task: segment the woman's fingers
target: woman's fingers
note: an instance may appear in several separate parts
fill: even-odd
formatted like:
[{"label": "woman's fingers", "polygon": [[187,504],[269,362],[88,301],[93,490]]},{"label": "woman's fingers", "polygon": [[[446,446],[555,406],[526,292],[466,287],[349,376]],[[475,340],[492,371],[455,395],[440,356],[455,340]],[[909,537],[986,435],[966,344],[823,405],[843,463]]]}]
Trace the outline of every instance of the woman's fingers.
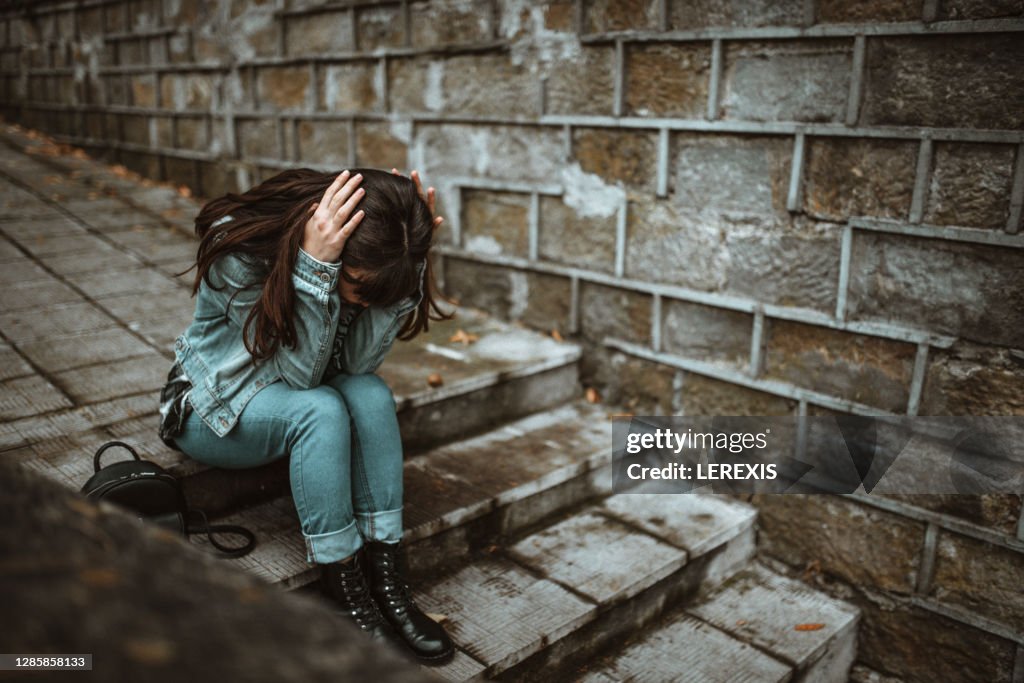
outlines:
[{"label": "woman's fingers", "polygon": [[349,178],[350,174],[348,170],[346,170],[339,174],[327,189],[318,205],[326,207],[329,206],[331,200]]},{"label": "woman's fingers", "polygon": [[336,226],[347,220],[354,206],[362,197],[365,191],[357,187],[362,179],[361,174],[354,174],[332,197],[327,208],[328,215]]}]

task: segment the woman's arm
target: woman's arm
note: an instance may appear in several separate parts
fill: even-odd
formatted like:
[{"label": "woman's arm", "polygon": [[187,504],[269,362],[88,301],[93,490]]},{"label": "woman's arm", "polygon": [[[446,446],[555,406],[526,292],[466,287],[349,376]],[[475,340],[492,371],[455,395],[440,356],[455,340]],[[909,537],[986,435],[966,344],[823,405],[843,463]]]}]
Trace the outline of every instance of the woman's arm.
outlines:
[{"label": "woman's arm", "polygon": [[367,307],[356,316],[347,330],[338,329],[338,337],[335,342],[332,369],[345,374],[362,374],[376,372],[395,341],[404,319],[420,304],[424,294],[425,261],[419,264],[418,269],[420,284],[418,293],[407,297],[387,307]]},{"label": "woman's arm", "polygon": [[[324,373],[338,321],[340,297],[337,291],[337,282],[340,265],[318,261],[300,248],[293,271],[292,280],[295,292],[294,305],[294,318],[297,344],[293,347],[280,346],[271,360],[280,377],[292,388],[311,388],[318,385]],[[216,276],[215,284],[224,283],[225,287],[220,290],[211,290],[231,324],[235,326],[240,334],[251,309],[260,298],[262,290],[256,283],[258,277],[256,269],[234,254],[228,254],[216,261],[211,268],[211,274]]]}]

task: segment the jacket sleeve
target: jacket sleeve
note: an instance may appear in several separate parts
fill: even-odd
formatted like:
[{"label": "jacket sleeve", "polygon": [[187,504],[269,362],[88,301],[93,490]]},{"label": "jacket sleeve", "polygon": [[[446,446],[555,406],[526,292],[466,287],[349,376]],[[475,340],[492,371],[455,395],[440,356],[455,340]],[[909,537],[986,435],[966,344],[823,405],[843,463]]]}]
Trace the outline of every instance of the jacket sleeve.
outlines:
[{"label": "jacket sleeve", "polygon": [[[316,259],[300,248],[293,268],[292,279],[295,293],[294,306],[294,318],[297,344],[293,348],[281,345],[271,359],[279,376],[291,387],[303,389],[315,387],[319,384],[327,364],[332,340],[337,327],[340,302],[337,286],[340,263],[326,263]],[[216,285],[225,284],[224,288],[215,292],[229,321],[237,327],[240,334],[251,309],[261,296],[261,287],[254,285],[257,275],[256,270],[240,256],[229,254],[217,260],[211,269],[216,277],[212,279]]]},{"label": "jacket sleeve", "polygon": [[423,297],[425,262],[421,262],[418,267],[420,282],[418,294],[406,297],[387,307],[367,307],[354,317],[341,339],[336,340],[334,362],[336,371],[346,374],[363,374],[376,372],[394,343],[405,317],[419,305]]}]

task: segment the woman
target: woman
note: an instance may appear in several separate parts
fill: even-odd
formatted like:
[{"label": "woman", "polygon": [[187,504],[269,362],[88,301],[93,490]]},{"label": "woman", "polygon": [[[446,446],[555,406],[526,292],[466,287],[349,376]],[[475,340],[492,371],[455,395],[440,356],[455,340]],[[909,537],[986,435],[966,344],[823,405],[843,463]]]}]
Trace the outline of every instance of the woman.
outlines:
[{"label": "woman", "polygon": [[427,664],[448,661],[454,648],[444,629],[415,606],[397,564],[402,534],[402,450],[393,394],[375,372],[397,337],[406,340],[427,329],[432,306],[437,320],[451,318],[437,309],[429,256],[433,232],[443,219],[434,215],[434,188],[424,194],[416,170],[410,178],[375,170],[330,175],[301,168],[280,173],[241,195],[232,193],[206,203],[195,220],[199,243],[193,292],[197,297],[193,321],[175,343],[176,359],[161,397],[161,439],[198,461],[221,468],[248,468],[290,455],[290,484],[310,562],[321,565],[320,588],[375,639],[402,643]]}]

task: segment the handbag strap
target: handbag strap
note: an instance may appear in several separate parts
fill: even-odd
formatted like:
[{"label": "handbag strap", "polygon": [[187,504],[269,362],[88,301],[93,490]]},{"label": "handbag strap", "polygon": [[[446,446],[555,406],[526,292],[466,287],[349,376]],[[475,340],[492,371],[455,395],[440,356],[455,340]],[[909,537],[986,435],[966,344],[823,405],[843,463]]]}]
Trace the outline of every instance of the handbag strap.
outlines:
[{"label": "handbag strap", "polygon": [[141,458],[132,446],[124,442],[115,440],[107,442],[101,446],[99,448],[94,455],[94,472],[98,472],[100,469],[100,462],[102,454],[108,449],[114,447],[121,447],[128,450],[132,455],[136,461],[141,461]]},{"label": "handbag strap", "polygon": [[[201,510],[189,510],[187,514],[198,514],[204,522],[200,525],[194,525],[186,520],[186,534],[199,533],[206,533],[208,539],[212,545],[223,553],[226,558],[237,558],[248,554],[255,547],[256,539],[252,531],[244,527],[237,525],[219,524],[213,525],[209,524],[206,514]],[[214,538],[213,533],[224,533],[237,534],[245,537],[247,541],[245,545],[237,547],[229,547],[221,544]]]}]

